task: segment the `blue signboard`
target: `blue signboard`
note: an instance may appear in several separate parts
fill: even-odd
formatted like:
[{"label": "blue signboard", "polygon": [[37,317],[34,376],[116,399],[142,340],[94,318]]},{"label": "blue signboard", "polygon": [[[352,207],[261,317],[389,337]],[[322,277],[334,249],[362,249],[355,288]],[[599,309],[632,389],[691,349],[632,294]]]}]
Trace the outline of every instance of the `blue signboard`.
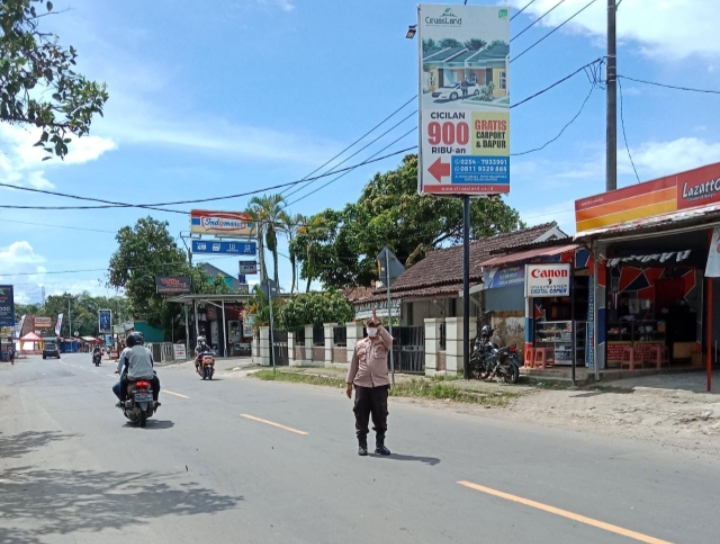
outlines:
[{"label": "blue signboard", "polygon": [[5,327],[11,327],[15,326],[15,312],[14,293],[14,289],[12,285],[0,285],[0,326]]},{"label": "blue signboard", "polygon": [[512,266],[501,268],[493,268],[485,271],[485,289],[495,289],[519,285],[524,285],[525,268],[523,264],[518,266]]},{"label": "blue signboard", "polygon": [[452,156],[451,167],[452,184],[459,184],[489,185],[497,188],[498,192],[509,192],[510,176],[510,157],[459,156]]},{"label": "blue signboard", "polygon": [[192,253],[197,254],[216,254],[239,255],[247,255],[252,256],[256,255],[256,242],[245,242],[217,241],[192,240]]}]

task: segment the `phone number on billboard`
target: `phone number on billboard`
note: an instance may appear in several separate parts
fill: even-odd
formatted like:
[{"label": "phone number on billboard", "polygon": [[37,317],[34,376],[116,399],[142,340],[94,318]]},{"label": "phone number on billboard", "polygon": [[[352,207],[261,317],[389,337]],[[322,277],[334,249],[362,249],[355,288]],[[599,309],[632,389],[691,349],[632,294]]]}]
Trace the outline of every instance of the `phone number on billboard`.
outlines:
[{"label": "phone number on billboard", "polygon": [[504,158],[500,159],[496,159],[472,158],[466,159],[455,157],[454,160],[458,165],[467,165],[474,166],[479,162],[481,166],[508,166],[508,160]]},{"label": "phone number on billboard", "polygon": [[496,173],[507,172],[508,168],[505,166],[495,166],[497,167],[489,166],[460,166],[455,168],[455,172],[461,173],[484,172],[494,172]]}]

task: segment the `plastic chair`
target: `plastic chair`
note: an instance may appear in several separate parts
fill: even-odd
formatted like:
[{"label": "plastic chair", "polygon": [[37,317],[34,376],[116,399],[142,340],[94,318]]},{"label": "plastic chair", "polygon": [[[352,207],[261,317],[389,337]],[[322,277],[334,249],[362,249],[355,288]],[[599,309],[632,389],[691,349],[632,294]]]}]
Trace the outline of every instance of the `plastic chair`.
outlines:
[{"label": "plastic chair", "polygon": [[536,368],[541,368],[545,369],[554,366],[554,348],[535,348],[535,355],[533,365]]},{"label": "plastic chair", "polygon": [[637,367],[642,368],[643,364],[641,353],[639,349],[635,347],[629,346],[623,346],[623,352],[622,359],[620,367],[621,369],[626,366],[632,371]]},{"label": "plastic chair", "polygon": [[531,346],[526,346],[524,354],[524,366],[527,368],[535,368],[534,356],[535,358],[535,349]]},{"label": "plastic chair", "polygon": [[657,369],[661,369],[665,365],[669,365],[670,362],[669,357],[669,351],[667,346],[652,346],[649,352],[650,362],[656,365]]}]

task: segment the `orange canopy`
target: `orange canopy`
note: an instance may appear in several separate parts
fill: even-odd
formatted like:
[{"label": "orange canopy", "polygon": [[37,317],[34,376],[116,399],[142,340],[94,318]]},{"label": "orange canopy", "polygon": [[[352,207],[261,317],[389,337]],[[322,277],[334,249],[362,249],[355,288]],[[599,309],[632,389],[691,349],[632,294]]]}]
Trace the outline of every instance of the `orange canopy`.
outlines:
[{"label": "orange canopy", "polygon": [[32,332],[30,332],[24,336],[19,340],[22,342],[28,342],[39,343],[43,341],[38,335]]}]

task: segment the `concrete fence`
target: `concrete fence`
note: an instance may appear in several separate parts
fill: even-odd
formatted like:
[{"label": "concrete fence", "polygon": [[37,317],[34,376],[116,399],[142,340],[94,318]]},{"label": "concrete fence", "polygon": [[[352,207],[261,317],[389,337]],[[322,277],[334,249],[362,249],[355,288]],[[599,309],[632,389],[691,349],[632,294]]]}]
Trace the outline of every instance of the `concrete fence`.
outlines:
[{"label": "concrete fence", "polygon": [[[310,366],[348,368],[351,361],[356,343],[365,336],[363,324],[353,322],[342,325],[328,323],[320,326],[306,325],[302,331],[287,334],[287,361],[282,363],[291,366]],[[429,376],[463,374],[463,358],[462,317],[424,319],[424,374]],[[269,327],[260,327],[253,340],[253,362],[266,367],[272,365]],[[469,341],[474,340],[477,325],[476,318],[471,318],[470,326],[471,336]]]}]

